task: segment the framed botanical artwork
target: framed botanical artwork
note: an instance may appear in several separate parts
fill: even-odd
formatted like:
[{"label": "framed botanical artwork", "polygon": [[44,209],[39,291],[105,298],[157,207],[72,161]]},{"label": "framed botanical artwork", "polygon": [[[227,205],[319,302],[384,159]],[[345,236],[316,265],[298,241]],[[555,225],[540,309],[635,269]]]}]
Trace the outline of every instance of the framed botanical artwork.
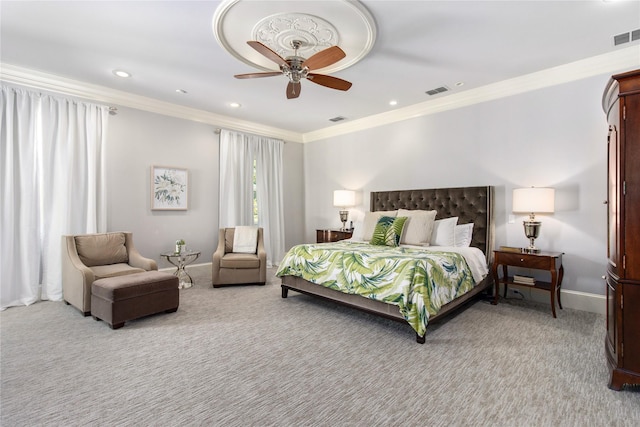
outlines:
[{"label": "framed botanical artwork", "polygon": [[152,166],[151,171],[151,210],[187,210],[188,204],[188,170],[179,168],[159,166]]}]

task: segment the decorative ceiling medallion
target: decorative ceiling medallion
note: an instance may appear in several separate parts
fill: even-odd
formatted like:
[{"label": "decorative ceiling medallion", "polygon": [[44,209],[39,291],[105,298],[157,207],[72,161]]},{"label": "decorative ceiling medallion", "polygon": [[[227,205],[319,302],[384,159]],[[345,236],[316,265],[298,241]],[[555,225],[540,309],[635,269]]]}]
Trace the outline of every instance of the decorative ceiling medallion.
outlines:
[{"label": "decorative ceiling medallion", "polygon": [[298,55],[308,58],[314,54],[331,46],[338,45],[346,54],[345,58],[321,70],[313,70],[323,73],[330,73],[345,69],[357,63],[368,54],[375,44],[376,30],[374,19],[368,11],[360,2],[353,0],[317,1],[300,1],[272,0],[268,1],[236,0],[224,0],[216,9],[212,22],[213,32],[220,46],[233,56],[251,67],[273,72],[277,68],[274,63],[250,47],[246,42],[252,40],[260,41],[284,58],[293,54],[291,43],[295,39],[303,42]]},{"label": "decorative ceiling medallion", "polygon": [[291,56],[293,49],[292,44],[294,40],[301,41],[298,51],[299,56],[307,58],[320,51],[335,45],[339,45],[339,35],[337,30],[332,24],[321,18],[307,14],[297,13],[284,13],[275,15],[265,18],[256,25],[252,32],[254,40],[261,42],[283,57]]}]

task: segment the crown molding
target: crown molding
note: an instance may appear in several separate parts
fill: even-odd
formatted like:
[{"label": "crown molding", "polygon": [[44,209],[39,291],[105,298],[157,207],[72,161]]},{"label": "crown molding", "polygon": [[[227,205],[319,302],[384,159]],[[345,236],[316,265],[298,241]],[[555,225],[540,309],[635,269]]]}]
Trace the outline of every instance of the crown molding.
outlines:
[{"label": "crown molding", "polygon": [[39,90],[92,100],[101,103],[118,105],[155,113],[184,119],[209,124],[218,127],[267,136],[293,142],[302,142],[303,138],[301,133],[263,125],[253,122],[240,120],[202,110],[191,108],[121,91],[70,79],[55,75],[32,70],[0,62],[0,80],[13,84],[33,88]]},{"label": "crown molding", "polygon": [[0,62],[0,80],[14,84],[110,104],[114,104],[174,117],[210,124],[214,126],[277,138],[292,142],[306,143],[373,128],[380,126],[476,104],[604,74],[613,74],[640,67],[640,51],[637,44],[629,47],[608,53],[458,93],[452,94],[406,107],[306,133],[300,133],[250,122],[132,94],[100,86],[77,81],[54,75],[6,64]]},{"label": "crown molding", "polygon": [[510,96],[603,74],[613,74],[631,69],[640,67],[640,50],[637,45],[608,53],[529,74],[442,97],[406,107],[306,133],[303,136],[303,143],[311,142],[393,123],[413,118],[437,113]]}]

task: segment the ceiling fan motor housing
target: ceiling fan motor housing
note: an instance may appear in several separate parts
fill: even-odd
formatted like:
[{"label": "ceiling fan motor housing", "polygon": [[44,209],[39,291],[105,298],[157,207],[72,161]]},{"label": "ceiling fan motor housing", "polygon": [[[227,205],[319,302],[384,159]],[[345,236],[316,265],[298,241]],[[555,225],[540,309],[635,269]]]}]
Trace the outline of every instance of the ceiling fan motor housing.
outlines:
[{"label": "ceiling fan motor housing", "polygon": [[302,79],[307,78],[309,71],[309,67],[302,67],[302,63],[307,59],[297,56],[292,56],[285,58],[286,64],[282,64],[281,69],[284,75],[288,77],[291,82],[296,83],[300,82]]}]

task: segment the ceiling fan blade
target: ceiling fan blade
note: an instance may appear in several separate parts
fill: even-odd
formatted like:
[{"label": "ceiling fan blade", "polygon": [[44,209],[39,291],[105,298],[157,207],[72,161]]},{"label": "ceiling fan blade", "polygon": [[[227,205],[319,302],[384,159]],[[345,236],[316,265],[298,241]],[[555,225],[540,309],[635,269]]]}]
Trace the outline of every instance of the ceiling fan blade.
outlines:
[{"label": "ceiling fan blade", "polygon": [[320,85],[339,90],[346,91],[352,86],[351,82],[335,77],[326,75],[318,74],[307,74],[307,80]]},{"label": "ceiling fan blade", "polygon": [[299,97],[301,88],[301,85],[298,81],[297,83],[289,82],[286,91],[287,99],[291,99]]},{"label": "ceiling fan blade", "polygon": [[282,75],[282,72],[257,72],[259,73],[254,73],[240,74],[233,76],[236,78],[240,79],[257,78],[275,76]]},{"label": "ceiling fan blade", "polygon": [[268,47],[260,42],[256,41],[247,41],[247,44],[253,48],[267,58],[274,62],[280,66],[287,63],[284,59],[279,55]]},{"label": "ceiling fan blade", "polygon": [[332,46],[317,53],[313,55],[301,64],[302,67],[308,67],[309,70],[319,69],[333,64],[344,58],[346,55],[344,51],[337,46]]}]

